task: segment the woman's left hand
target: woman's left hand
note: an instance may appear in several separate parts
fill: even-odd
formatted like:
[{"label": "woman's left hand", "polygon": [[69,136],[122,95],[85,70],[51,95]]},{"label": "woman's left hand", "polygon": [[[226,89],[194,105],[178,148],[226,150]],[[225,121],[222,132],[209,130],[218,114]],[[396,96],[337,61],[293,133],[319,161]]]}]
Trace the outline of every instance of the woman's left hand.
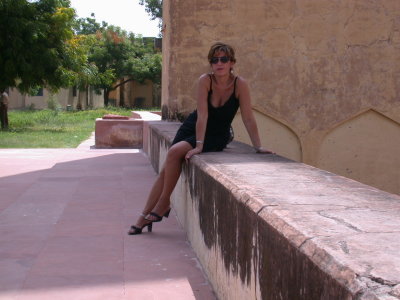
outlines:
[{"label": "woman's left hand", "polygon": [[260,148],[256,148],[256,153],[265,154],[276,154],[276,153],[270,150],[266,149],[262,147],[258,147]]},{"label": "woman's left hand", "polygon": [[202,150],[198,148],[195,148],[187,152],[187,154],[185,156],[185,160],[187,161],[194,155],[198,154],[202,152]]}]

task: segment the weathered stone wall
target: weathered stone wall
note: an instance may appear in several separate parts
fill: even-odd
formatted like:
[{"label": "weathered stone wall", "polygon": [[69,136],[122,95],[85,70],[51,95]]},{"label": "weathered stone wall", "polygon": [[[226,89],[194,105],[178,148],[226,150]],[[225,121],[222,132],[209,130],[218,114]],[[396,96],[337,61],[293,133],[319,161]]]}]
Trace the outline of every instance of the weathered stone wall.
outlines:
[{"label": "weathered stone wall", "polygon": [[[172,118],[189,113],[195,106],[194,92],[197,78],[203,72],[209,72],[206,56],[210,45],[216,41],[223,41],[231,44],[236,48],[238,62],[234,70],[250,82],[254,110],[257,115],[263,143],[281,155],[349,177],[393,193],[400,193],[400,96],[400,2],[396,0],[368,1],[296,0],[198,0],[194,1],[176,0],[164,0],[163,81],[162,99],[164,118]],[[238,115],[234,123],[236,138],[242,141],[250,142]]]},{"label": "weathered stone wall", "polygon": [[[172,196],[173,208],[186,232],[192,246],[219,299],[270,299],[379,300],[400,300],[400,260],[399,256],[400,222],[398,215],[400,208],[400,197],[331,173],[274,155],[260,155],[247,145],[234,142],[223,152],[205,153],[195,156],[186,164]],[[147,132],[149,139],[148,154],[156,170],[163,164],[167,151],[179,124],[170,122],[150,122]]]}]

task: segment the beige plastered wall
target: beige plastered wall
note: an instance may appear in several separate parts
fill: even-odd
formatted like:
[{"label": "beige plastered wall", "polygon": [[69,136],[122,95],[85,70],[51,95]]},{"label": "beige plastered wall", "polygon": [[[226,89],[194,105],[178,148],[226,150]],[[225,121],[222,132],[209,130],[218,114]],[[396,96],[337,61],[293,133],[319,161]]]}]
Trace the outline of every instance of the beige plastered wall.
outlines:
[{"label": "beige plastered wall", "polygon": [[[196,106],[195,92],[196,82],[200,74],[209,71],[206,57],[210,45],[216,41],[222,41],[235,46],[237,54],[235,72],[246,78],[250,85],[254,110],[263,144],[279,154],[374,186],[389,192],[400,194],[400,0],[369,1],[295,0],[270,1],[264,0],[198,0],[194,1],[178,0],[164,0],[162,107],[164,118],[173,119],[191,112]],[[250,142],[238,114],[233,124],[236,139]]]},{"label": "beige plastered wall", "polygon": [[126,105],[130,107],[151,108],[155,106],[153,99],[154,97],[154,85],[152,81],[146,80],[143,84],[135,81],[129,81],[123,85],[110,92],[109,97],[111,99],[115,99],[117,104],[120,105],[120,99],[123,93],[124,100]]},{"label": "beige plastered wall", "polygon": [[[144,108],[149,108],[153,107],[153,82],[149,80],[146,80],[144,84],[141,84],[137,82],[133,81],[131,85],[130,86],[130,103],[131,107],[139,106],[139,105]],[[138,97],[139,98],[145,99],[142,101],[138,101]]]},{"label": "beige plastered wall", "polygon": [[26,108],[43,109],[48,109],[48,101],[51,97],[59,104],[61,108],[65,109],[69,104],[74,110],[79,102],[80,102],[83,109],[90,107],[96,108],[104,106],[104,101],[103,94],[96,94],[92,88],[89,88],[89,92],[83,91],[77,91],[76,96],[73,96],[73,88],[64,89],[64,88],[53,94],[47,89],[43,89],[43,96],[31,96],[26,94],[22,94],[15,88],[10,90],[9,96],[10,100],[9,109],[22,109]]}]

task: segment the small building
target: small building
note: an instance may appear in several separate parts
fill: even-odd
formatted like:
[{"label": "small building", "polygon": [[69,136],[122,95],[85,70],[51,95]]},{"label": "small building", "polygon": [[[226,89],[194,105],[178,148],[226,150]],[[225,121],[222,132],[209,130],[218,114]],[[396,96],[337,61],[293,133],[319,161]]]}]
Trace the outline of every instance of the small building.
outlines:
[{"label": "small building", "polygon": [[73,87],[65,89],[60,89],[56,94],[51,94],[49,90],[41,88],[35,96],[20,93],[18,90],[14,88],[10,89],[9,96],[9,109],[22,109],[26,108],[39,109],[45,109],[49,107],[49,102],[53,101],[60,105],[61,108],[66,109],[68,105],[75,109],[80,106],[83,109],[91,107],[91,108],[95,108],[104,106],[103,93],[97,94],[91,87],[88,91],[80,91]]},{"label": "small building", "polygon": [[[20,93],[16,88],[10,89],[9,96],[9,109],[22,109],[26,108],[39,109],[45,109],[49,107],[49,102],[56,102],[63,109],[67,109],[68,106],[74,109],[82,109],[104,107],[104,98],[103,91],[100,89],[100,94],[93,89],[89,87],[88,91],[81,91],[74,87],[64,89],[60,89],[56,94],[51,94],[49,90],[43,88],[39,90],[37,94],[33,96]],[[147,108],[160,107],[161,97],[161,90],[159,84],[154,84],[152,81],[148,80],[143,84],[134,81],[130,81],[110,92],[109,97],[109,105],[117,106],[121,106],[133,108]]]},{"label": "small building", "polygon": [[109,105],[122,106],[133,108],[149,109],[151,108],[160,107],[161,99],[161,89],[159,84],[154,83],[150,80],[146,80],[143,84],[135,81],[130,81],[120,86],[116,89],[110,92],[109,99]]}]

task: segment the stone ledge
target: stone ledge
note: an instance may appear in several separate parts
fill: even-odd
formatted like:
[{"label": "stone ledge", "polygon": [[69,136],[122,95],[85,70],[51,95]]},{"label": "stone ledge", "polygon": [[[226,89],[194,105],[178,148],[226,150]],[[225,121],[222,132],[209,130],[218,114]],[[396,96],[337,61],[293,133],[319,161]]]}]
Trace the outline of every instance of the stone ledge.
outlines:
[{"label": "stone ledge", "polygon": [[147,112],[149,111],[133,111],[132,110],[131,115],[132,118],[141,119],[148,121],[156,121],[161,120],[161,112],[157,111]]},{"label": "stone ledge", "polygon": [[126,120],[122,119],[105,119],[97,118],[95,125],[95,148],[134,148],[139,149],[143,147],[143,120],[130,119]]},{"label": "stone ledge", "polygon": [[144,124],[147,122],[157,120],[161,120],[160,114],[143,111],[132,111],[132,118],[116,115],[106,115],[102,118],[96,119],[95,128],[95,148],[128,148],[141,149],[146,147],[147,139],[146,141],[147,134],[146,132],[147,128]]},{"label": "stone ledge", "polygon": [[[184,169],[173,196],[174,208],[203,267],[220,299],[345,299],[400,299],[400,197],[334,174],[274,155],[255,154],[251,147],[234,141],[223,153],[205,153],[194,157]],[[154,122],[149,125],[149,157],[157,171],[180,123]]]}]

